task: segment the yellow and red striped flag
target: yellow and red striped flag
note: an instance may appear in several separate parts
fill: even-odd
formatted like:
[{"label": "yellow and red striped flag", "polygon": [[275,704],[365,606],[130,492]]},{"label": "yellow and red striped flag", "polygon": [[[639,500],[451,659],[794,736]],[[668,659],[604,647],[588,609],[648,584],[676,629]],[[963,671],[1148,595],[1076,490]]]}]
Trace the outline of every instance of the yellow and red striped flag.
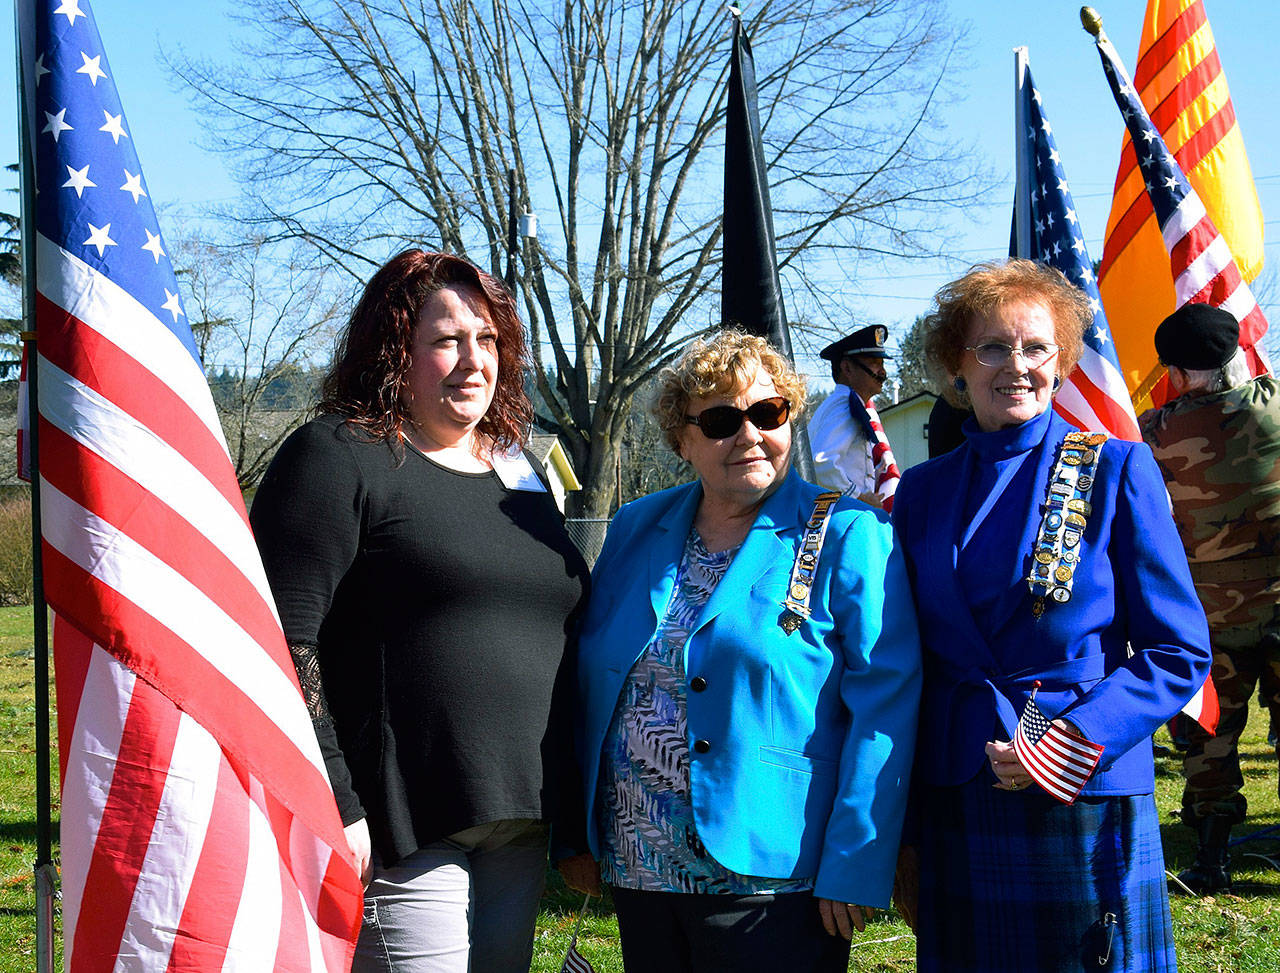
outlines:
[{"label": "yellow and red striped flag", "polygon": [[[1148,0],[1133,83],[1154,124],[1227,243],[1245,280],[1253,280],[1263,267],[1263,218],[1243,140],[1202,0]],[[1156,385],[1164,376],[1156,358],[1152,338],[1156,327],[1176,306],[1175,286],[1169,268],[1169,257],[1138,163],[1131,136],[1125,132],[1099,274],[1100,291],[1126,381],[1139,413],[1160,398]]]}]

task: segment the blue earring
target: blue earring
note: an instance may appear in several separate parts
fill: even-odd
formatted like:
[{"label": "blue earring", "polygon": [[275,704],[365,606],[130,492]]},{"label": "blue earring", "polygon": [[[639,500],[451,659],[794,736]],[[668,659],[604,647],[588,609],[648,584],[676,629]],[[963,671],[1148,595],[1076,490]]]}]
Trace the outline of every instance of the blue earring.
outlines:
[{"label": "blue earring", "polygon": [[956,390],[963,393],[967,387],[966,381],[961,377],[958,376],[953,379],[953,385]]},{"label": "blue earring", "polygon": [[1053,380],[1052,389],[1055,393],[1061,386],[1061,380],[1057,375]]}]

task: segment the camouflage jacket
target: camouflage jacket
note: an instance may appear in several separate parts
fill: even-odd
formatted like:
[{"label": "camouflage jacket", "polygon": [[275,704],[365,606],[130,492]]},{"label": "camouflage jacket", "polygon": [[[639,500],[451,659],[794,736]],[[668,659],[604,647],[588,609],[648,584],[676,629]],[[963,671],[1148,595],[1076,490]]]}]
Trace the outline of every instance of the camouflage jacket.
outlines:
[{"label": "camouflage jacket", "polygon": [[[1139,421],[1145,441],[1151,446],[1171,496],[1174,517],[1194,574],[1197,565],[1280,555],[1280,382],[1268,374],[1224,392],[1179,397],[1163,407],[1143,413]],[[1216,630],[1232,627],[1273,630],[1280,620],[1280,570],[1267,577],[1228,581],[1204,581],[1198,576],[1196,585],[1210,624]]]}]

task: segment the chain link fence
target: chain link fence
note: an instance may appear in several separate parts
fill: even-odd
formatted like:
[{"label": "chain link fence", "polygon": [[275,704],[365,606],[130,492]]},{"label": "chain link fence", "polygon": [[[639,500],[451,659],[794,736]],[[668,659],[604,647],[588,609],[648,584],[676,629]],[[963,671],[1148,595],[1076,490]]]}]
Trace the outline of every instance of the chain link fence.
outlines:
[{"label": "chain link fence", "polygon": [[582,554],[589,566],[593,566],[601,551],[610,519],[567,518],[566,528],[569,535]]}]

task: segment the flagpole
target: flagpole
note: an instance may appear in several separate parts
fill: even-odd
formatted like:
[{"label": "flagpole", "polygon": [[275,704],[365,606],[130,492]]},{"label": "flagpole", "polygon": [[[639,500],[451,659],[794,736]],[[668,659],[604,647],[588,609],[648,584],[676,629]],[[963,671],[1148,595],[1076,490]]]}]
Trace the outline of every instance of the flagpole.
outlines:
[{"label": "flagpole", "polygon": [[[585,897],[577,919],[572,932],[570,942],[559,969],[560,973],[577,973],[581,965],[585,965],[586,969],[594,973],[594,968],[576,950],[576,943],[586,914],[586,910],[592,895],[588,892]],[[577,960],[571,969],[570,965],[571,956]]]},{"label": "flagpole", "polygon": [[38,973],[52,973],[54,966],[54,911],[58,873],[53,863],[51,833],[49,656],[48,617],[43,580],[39,460],[38,365],[36,298],[35,191],[35,149],[29,108],[24,43],[34,42],[34,22],[23,23],[23,10],[31,17],[30,4],[15,0],[15,30],[17,57],[19,141],[19,176],[21,203],[22,314],[23,326],[21,338],[28,365],[28,438],[31,462],[31,540],[32,544],[36,781],[36,858],[34,866],[36,901],[36,966]]},{"label": "flagpole", "polygon": [[1014,220],[1017,256],[1026,258],[1032,252],[1031,229],[1029,141],[1026,134],[1028,126],[1023,88],[1027,81],[1028,47],[1021,46],[1013,48],[1015,73],[1015,146],[1016,176]]}]

